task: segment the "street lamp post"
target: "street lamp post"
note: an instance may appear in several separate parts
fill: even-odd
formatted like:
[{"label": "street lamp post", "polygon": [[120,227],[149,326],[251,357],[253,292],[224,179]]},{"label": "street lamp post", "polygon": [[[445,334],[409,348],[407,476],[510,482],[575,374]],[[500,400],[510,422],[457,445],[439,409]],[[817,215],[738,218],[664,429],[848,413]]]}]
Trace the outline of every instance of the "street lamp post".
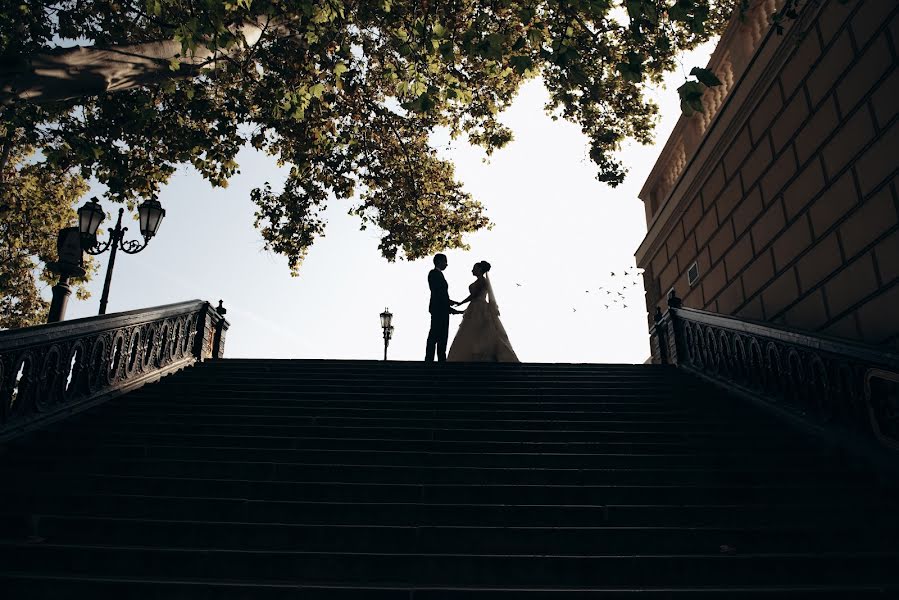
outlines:
[{"label": "street lamp post", "polygon": [[60,230],[57,241],[57,261],[48,263],[48,268],[53,272],[59,275],[59,281],[52,288],[52,297],[47,322],[51,323],[63,320],[71,290],[69,283],[70,277],[81,277],[85,275],[85,270],[83,266],[83,250],[81,244],[81,235],[78,227],[70,227]]},{"label": "street lamp post", "polygon": [[100,302],[99,315],[106,314],[109,292],[118,248],[129,254],[136,254],[146,248],[151,238],[155,236],[166,212],[157,200],[147,200],[138,207],[140,222],[140,231],[144,239],[143,243],[134,240],[124,241],[124,235],[128,228],[122,226],[123,208],[119,208],[116,226],[109,232],[109,239],[104,243],[100,243],[96,237],[97,228],[106,216],[95,197],[78,210],[82,243],[87,254],[98,255],[110,250],[110,255]]},{"label": "street lamp post", "polygon": [[394,329],[395,328],[391,325],[393,316],[386,307],[385,311],[380,314],[381,324],[383,332],[384,346],[384,360],[387,361],[387,353],[389,342],[392,336]]}]

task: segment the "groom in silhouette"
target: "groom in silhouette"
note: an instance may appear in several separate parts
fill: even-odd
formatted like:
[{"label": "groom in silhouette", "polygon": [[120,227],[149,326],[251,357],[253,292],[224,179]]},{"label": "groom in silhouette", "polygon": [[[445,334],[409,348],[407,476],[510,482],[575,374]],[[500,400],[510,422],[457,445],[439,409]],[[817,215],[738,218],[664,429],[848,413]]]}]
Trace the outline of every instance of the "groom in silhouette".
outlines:
[{"label": "groom in silhouette", "polygon": [[442,273],[448,266],[447,257],[441,253],[433,257],[434,267],[428,274],[428,282],[430,290],[430,296],[429,311],[431,315],[431,323],[427,341],[425,362],[434,362],[435,349],[438,362],[444,362],[446,358],[446,349],[448,338],[449,318],[450,314],[460,314],[460,311],[453,309],[451,306],[459,303],[450,300],[448,293],[448,285]]}]

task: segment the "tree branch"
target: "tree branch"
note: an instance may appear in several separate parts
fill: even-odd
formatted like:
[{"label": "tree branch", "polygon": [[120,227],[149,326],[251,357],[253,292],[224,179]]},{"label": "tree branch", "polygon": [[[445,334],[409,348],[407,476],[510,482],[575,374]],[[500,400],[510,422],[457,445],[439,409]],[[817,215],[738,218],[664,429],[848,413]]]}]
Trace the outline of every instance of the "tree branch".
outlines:
[{"label": "tree branch", "polygon": [[11,122],[7,125],[7,129],[0,152],[0,213],[11,208],[6,202],[6,179],[5,175],[7,166],[13,145],[13,138],[15,129]]},{"label": "tree branch", "polygon": [[[104,47],[75,47],[39,53],[0,65],[0,101],[6,105],[17,99],[38,103],[67,100],[109,92],[121,91],[174,79],[196,76],[203,68],[215,62],[217,52],[200,45],[191,56],[181,56],[182,44],[174,39],[153,42]],[[259,41],[263,32],[272,24],[266,19],[263,25],[248,22],[236,28],[235,32],[243,37],[247,47],[254,47]],[[170,67],[170,61],[178,59],[182,66],[175,72]],[[242,48],[238,43],[231,52],[238,53]]]}]

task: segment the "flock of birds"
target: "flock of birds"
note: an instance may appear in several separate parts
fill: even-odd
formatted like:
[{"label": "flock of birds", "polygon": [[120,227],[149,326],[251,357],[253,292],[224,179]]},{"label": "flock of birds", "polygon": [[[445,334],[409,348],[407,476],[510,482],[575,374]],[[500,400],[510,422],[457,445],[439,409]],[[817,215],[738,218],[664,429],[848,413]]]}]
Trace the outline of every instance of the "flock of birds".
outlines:
[{"label": "flock of birds", "polygon": [[[642,297],[642,289],[640,277],[644,270],[632,267],[619,272],[611,271],[608,281],[594,289],[588,289],[584,291],[585,299],[597,298],[600,305],[606,310],[618,308],[628,309],[628,294],[635,291],[639,291]],[[572,306],[572,313],[578,313],[578,306]],[[516,287],[521,288],[524,284],[516,282]]]}]

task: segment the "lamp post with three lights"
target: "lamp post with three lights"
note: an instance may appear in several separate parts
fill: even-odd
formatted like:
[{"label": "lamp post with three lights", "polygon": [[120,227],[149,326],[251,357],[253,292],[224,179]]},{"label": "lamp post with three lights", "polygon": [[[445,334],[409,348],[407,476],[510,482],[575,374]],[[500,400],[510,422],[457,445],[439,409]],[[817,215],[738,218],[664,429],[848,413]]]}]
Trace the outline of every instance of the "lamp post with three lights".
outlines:
[{"label": "lamp post with three lights", "polygon": [[58,240],[59,261],[47,265],[60,276],[60,281],[52,288],[53,294],[48,322],[63,321],[68,300],[71,290],[67,280],[71,277],[83,276],[85,272],[82,263],[83,252],[93,255],[98,255],[110,250],[110,255],[100,302],[99,315],[106,313],[111,282],[117,252],[120,248],[124,253],[133,254],[141,252],[156,234],[166,212],[158,201],[153,199],[147,200],[138,206],[140,230],[144,242],[125,240],[124,235],[128,228],[122,226],[123,208],[119,208],[117,223],[109,233],[109,237],[103,244],[97,240],[97,231],[106,216],[95,196],[78,209],[79,226],[61,229]]}]

